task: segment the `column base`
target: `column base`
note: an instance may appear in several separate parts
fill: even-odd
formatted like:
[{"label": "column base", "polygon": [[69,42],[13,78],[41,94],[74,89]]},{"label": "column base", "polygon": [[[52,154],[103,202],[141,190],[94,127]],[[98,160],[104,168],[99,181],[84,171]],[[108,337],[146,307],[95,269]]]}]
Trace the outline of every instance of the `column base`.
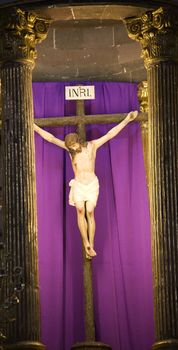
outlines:
[{"label": "column base", "polygon": [[5,344],[4,347],[5,350],[24,350],[22,349],[27,350],[44,350],[46,349],[45,345],[39,342],[27,341],[21,341],[23,342],[19,342],[12,344]]},{"label": "column base", "polygon": [[155,350],[163,349],[166,350],[178,350],[178,339],[169,339],[165,340],[159,341],[153,344],[152,349]]},{"label": "column base", "polygon": [[71,350],[89,350],[87,349],[92,350],[112,350],[112,349],[109,345],[98,342],[83,342],[81,343],[77,343],[72,346]]}]

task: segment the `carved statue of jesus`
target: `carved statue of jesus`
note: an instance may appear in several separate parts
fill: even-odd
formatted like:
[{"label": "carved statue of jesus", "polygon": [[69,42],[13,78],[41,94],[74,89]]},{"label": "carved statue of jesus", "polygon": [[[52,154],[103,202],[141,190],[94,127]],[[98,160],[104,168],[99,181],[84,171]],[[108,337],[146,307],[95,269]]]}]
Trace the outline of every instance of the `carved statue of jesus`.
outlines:
[{"label": "carved statue of jesus", "polygon": [[97,255],[94,249],[95,223],[94,210],[97,203],[99,192],[99,182],[95,172],[95,167],[96,151],[105,143],[116,136],[126,125],[137,117],[138,113],[139,112],[135,111],[129,113],[123,121],[114,127],[107,133],[98,139],[87,142],[81,142],[77,133],[73,133],[67,134],[64,141],[57,138],[42,129],[35,124],[34,125],[34,130],[46,140],[68,151],[71,161],[74,174],[74,179],[71,180],[69,184],[70,188],[69,199],[69,204],[76,207],[78,225],[87,258],[90,259]]}]

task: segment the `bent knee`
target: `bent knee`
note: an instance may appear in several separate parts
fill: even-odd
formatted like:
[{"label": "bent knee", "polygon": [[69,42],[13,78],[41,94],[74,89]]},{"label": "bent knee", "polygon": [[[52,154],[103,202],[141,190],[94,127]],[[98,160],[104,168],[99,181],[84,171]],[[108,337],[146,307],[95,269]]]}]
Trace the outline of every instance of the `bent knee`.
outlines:
[{"label": "bent knee", "polygon": [[85,212],[84,207],[85,206],[76,206],[77,213],[80,215],[84,215]]},{"label": "bent knee", "polygon": [[94,214],[94,207],[91,203],[91,205],[87,205],[86,210],[87,216],[92,217]]},{"label": "bent knee", "polygon": [[89,218],[93,218],[94,216],[94,210],[90,210],[88,211],[87,212],[87,217]]}]

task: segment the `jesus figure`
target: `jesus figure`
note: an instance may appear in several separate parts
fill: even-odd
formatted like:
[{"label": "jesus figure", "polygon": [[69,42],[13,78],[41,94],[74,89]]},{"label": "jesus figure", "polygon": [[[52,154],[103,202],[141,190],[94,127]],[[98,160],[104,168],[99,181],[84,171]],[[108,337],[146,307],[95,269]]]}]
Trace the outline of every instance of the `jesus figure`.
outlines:
[{"label": "jesus figure", "polygon": [[64,141],[57,138],[42,129],[35,124],[34,125],[34,130],[46,140],[68,151],[71,161],[74,174],[74,179],[71,180],[69,184],[70,188],[69,199],[69,204],[76,207],[77,215],[77,221],[83,244],[86,254],[86,258],[90,259],[97,255],[94,249],[95,223],[94,212],[99,193],[99,182],[95,172],[95,167],[96,151],[105,143],[116,136],[126,125],[137,117],[138,113],[139,112],[135,111],[129,113],[123,121],[114,127],[107,133],[103,136],[94,140],[86,142],[81,141],[77,133],[73,133],[67,134]]}]

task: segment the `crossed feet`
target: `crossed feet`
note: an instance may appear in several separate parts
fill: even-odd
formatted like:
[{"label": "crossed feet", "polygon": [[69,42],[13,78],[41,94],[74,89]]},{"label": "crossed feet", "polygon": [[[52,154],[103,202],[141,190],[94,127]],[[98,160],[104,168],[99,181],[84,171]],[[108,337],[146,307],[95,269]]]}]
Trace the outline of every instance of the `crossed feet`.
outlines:
[{"label": "crossed feet", "polygon": [[97,255],[95,251],[91,246],[89,243],[89,242],[84,245],[84,246],[86,254],[86,258],[90,260],[95,256]]}]

